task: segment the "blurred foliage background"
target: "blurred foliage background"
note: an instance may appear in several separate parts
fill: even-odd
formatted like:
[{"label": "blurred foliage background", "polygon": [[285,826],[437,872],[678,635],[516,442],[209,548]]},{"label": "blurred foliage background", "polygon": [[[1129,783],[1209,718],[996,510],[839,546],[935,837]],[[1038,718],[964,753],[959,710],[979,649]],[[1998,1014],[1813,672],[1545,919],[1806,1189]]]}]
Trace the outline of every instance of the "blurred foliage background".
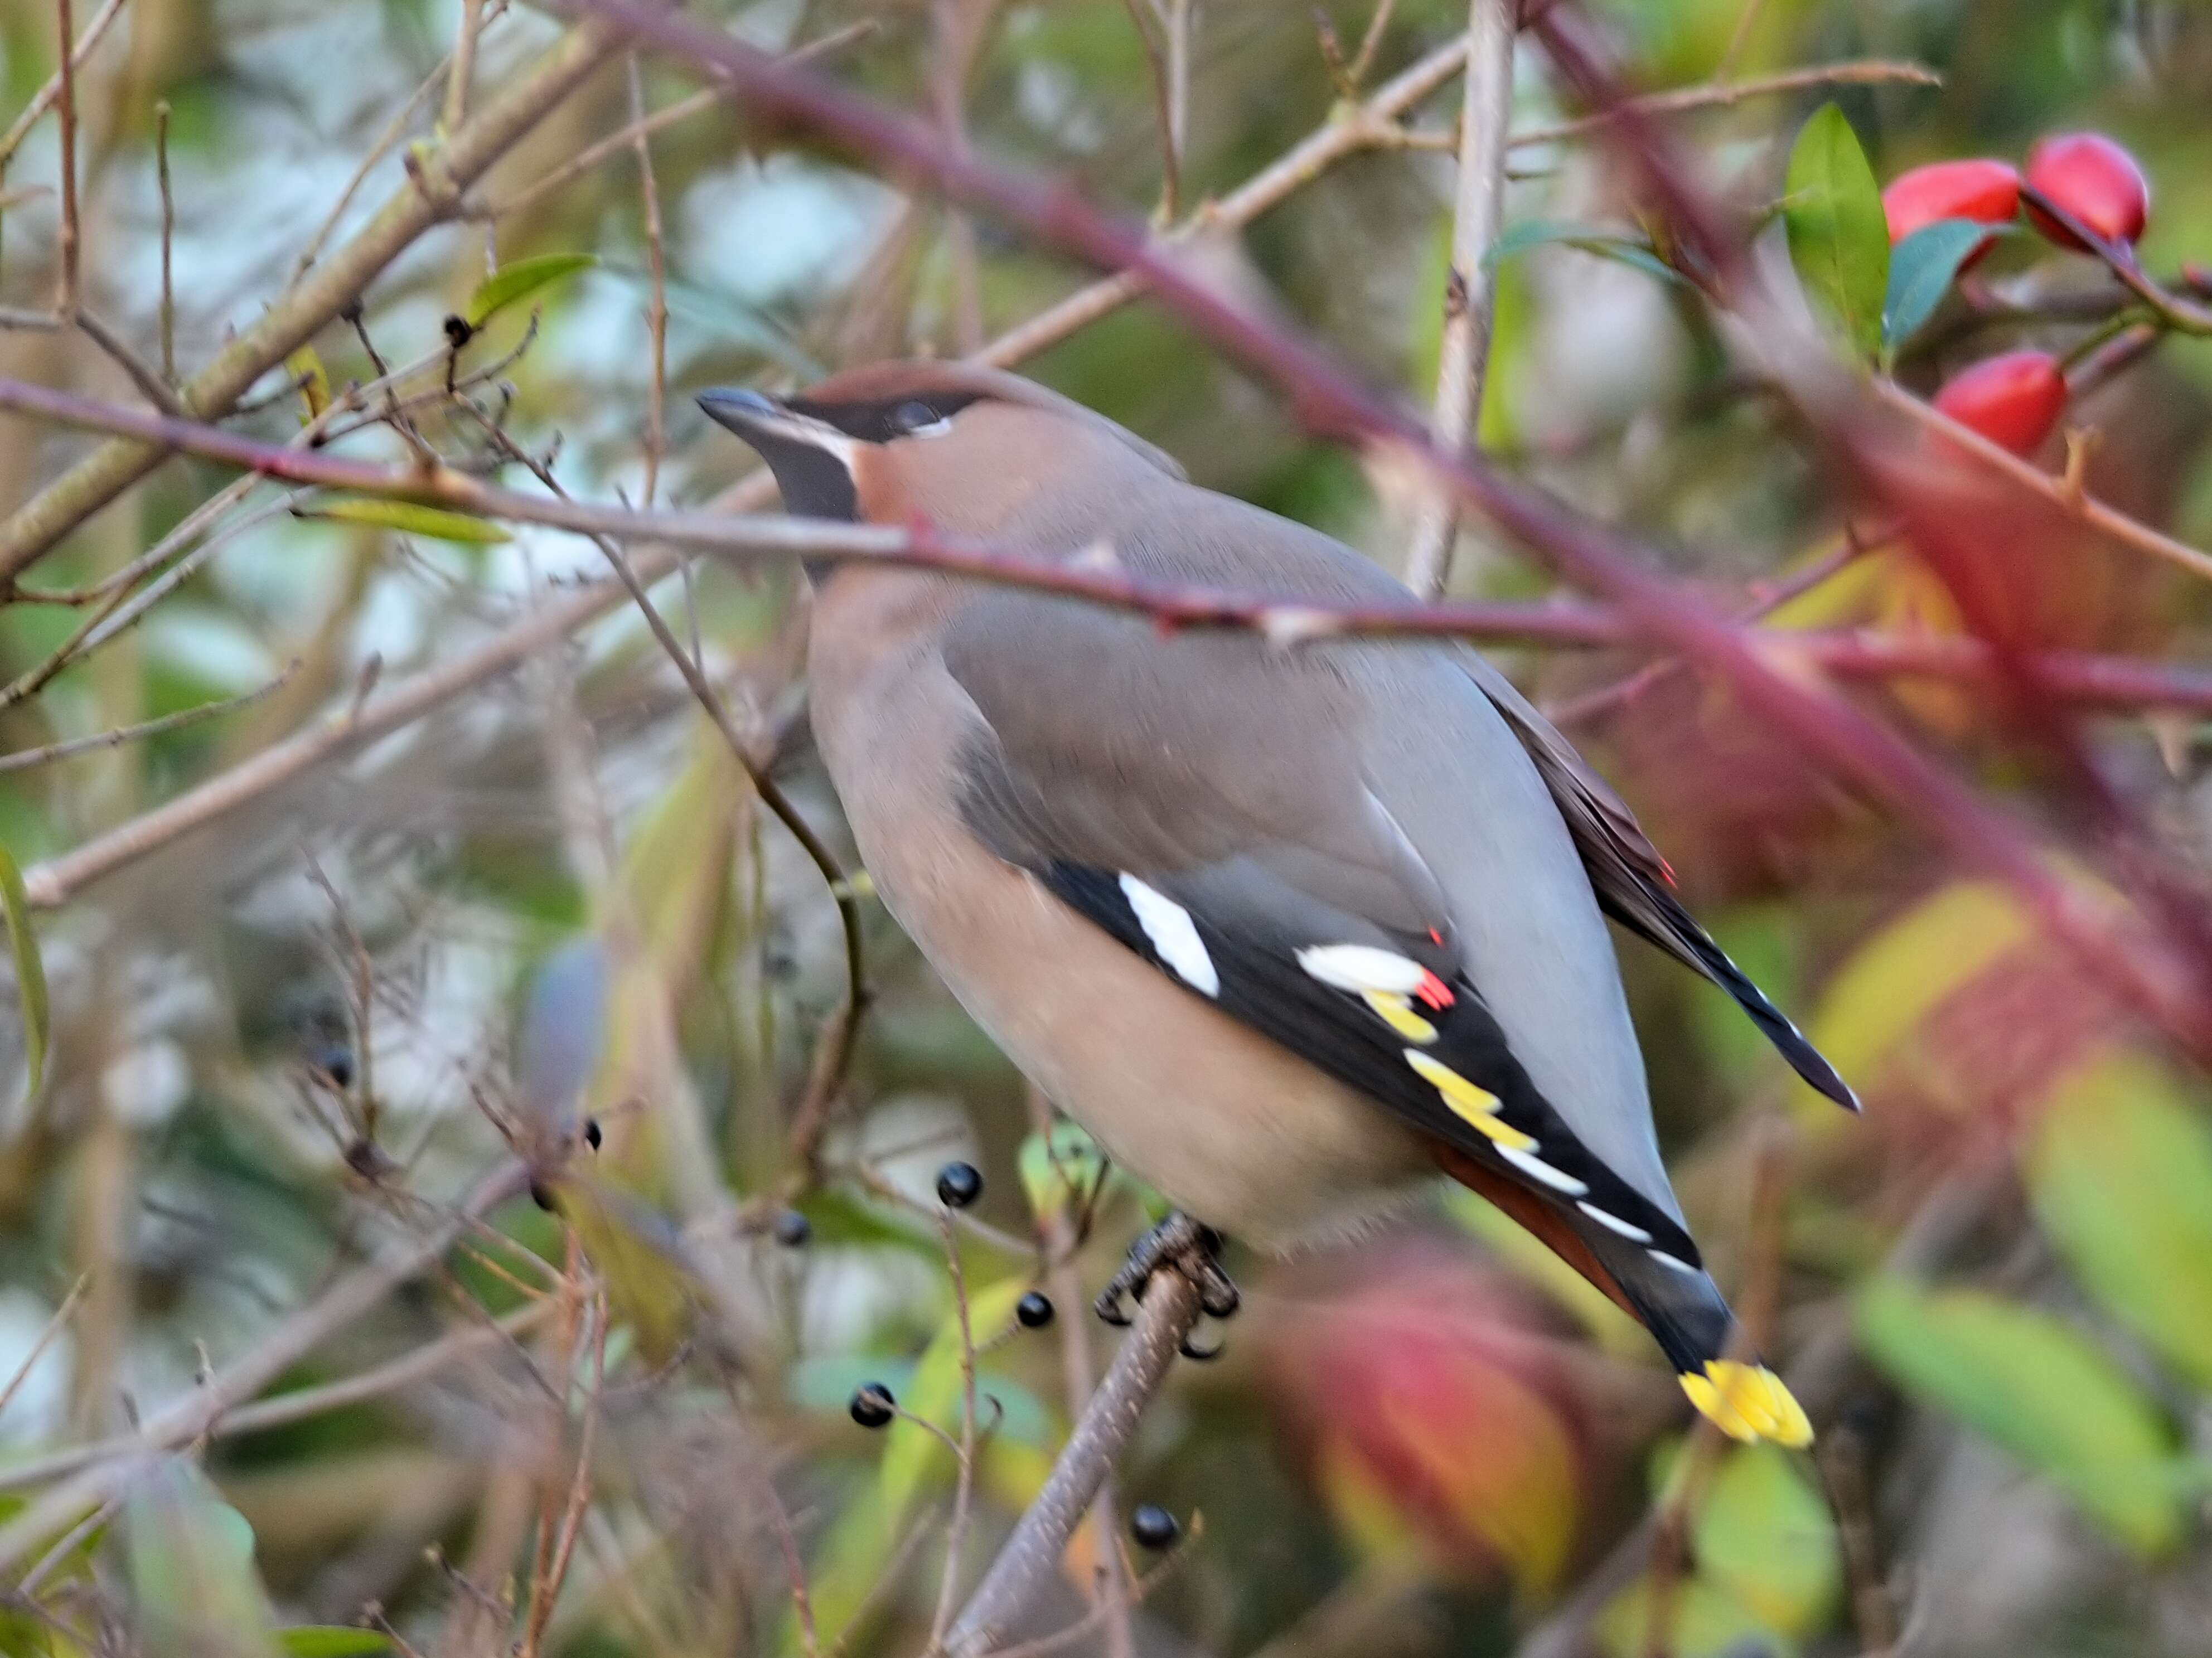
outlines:
[{"label": "blurred foliage background", "polygon": [[[847,1415],[857,1386],[880,1380],[914,1412],[958,1430],[960,1328],[945,1250],[957,1248],[987,1400],[972,1562],[1035,1492],[1107,1348],[1083,1306],[1145,1221],[1147,1198],[1048,1119],[860,889],[875,999],[810,1169],[790,1122],[844,990],[836,911],[634,611],[617,610],[165,842],[35,920],[50,1027],[12,1025],[0,1122],[0,1600],[9,1651],[921,1652],[928,1639],[954,1460],[925,1427]],[[1593,698],[1638,665],[1622,653],[1500,653],[1606,769],[1681,876],[1690,904],[1839,1064],[1863,1119],[1805,1096],[1725,1001],[1645,950],[1624,955],[1665,1145],[1692,1224],[1731,1294],[1765,1298],[1774,1350],[1822,1431],[1810,1456],[1687,1434],[1687,1409],[1642,1333],[1493,1212],[1462,1193],[1381,1236],[1287,1263],[1238,1260],[1248,1310],[1178,1371],[1121,1470],[1119,1501],[1164,1506],[1182,1522],[1171,1553],[1134,1551],[1115,1524],[1086,1531],[1033,1636],[1085,1618],[1098,1582],[1142,1586],[1126,1629],[1093,1617],[1064,1649],[1428,1653],[2198,1655],[2212,1649],[2212,1120],[2203,1081],[2058,952],[2002,892],[1842,793],[1728,693],[1684,672]],[[300,430],[301,382],[433,364],[410,410],[419,440],[533,487],[439,393],[447,318],[483,310],[495,270],[529,273],[459,353],[507,431],[578,497],[711,501],[751,465],[690,408],[710,385],[794,385],[846,362],[957,351],[1018,325],[1085,279],[988,226],[713,106],[654,130],[653,234],[637,157],[624,143],[543,191],[534,182],[695,86],[674,67],[612,57],[544,113],[470,194],[482,210],[418,240],[265,378],[243,428],[283,441]],[[160,362],[166,132],[174,357],[189,375],[291,282],[334,209],[328,252],[565,26],[526,5],[457,0],[128,0],[76,78],[85,299],[147,361]],[[520,529],[304,517],[273,485],[248,493],[134,623],[0,708],[0,747],[16,754],[248,696],[210,718],[0,774],[0,842],[29,871],[228,774],[383,688],[467,659],[605,575],[587,543]],[[1836,561],[1845,509],[1791,418],[1680,287],[1582,247],[1530,238],[1498,266],[1486,446],[1585,508],[1670,549],[1680,580],[1735,609],[1820,564],[1770,625],[1959,626],[1940,587],[1895,549]],[[2094,127],[2142,158],[2155,191],[2145,262],[2212,258],[2212,11],[2177,0],[1611,0],[1603,15],[1656,88],[1867,58],[1921,64],[1941,87],[1888,80],[1771,94],[1669,118],[1747,203],[1779,197],[1790,145],[1832,97],[1878,176]],[[963,72],[969,141],[1139,214],[1164,209],[1149,39],[1188,16],[1179,212],[1230,190],[1465,24],[1454,0],[1400,0],[1358,87],[1334,80],[1312,9],[1278,0],[703,0],[696,9],[823,72],[926,109]],[[1434,386],[1452,163],[1434,144],[1349,155],[1206,253],[1375,377],[1425,400]],[[1199,479],[1342,536],[1394,567],[1416,507],[1410,478],[1305,439],[1283,410],[1172,323],[1125,307],[1052,343],[1026,367],[1181,456]],[[808,750],[793,579],[702,563],[654,596],[808,821],[842,845],[837,807]],[[2212,351],[2170,339],[2068,414],[2095,428],[2082,481],[2119,508],[2200,544],[2212,536]],[[310,1401],[152,1449],[132,1439],[343,1276],[407,1248],[513,1147],[542,1171],[393,1293],[345,1319],[249,1395]],[[2189,659],[2204,647],[2203,588],[2137,551],[2085,536],[2020,577],[2054,647]],[[2063,349],[2110,291],[2094,263],[2008,238],[1902,352],[1908,386],[2020,343]],[[1995,793],[2033,808],[2052,781],[2010,747],[1982,690],[1901,679],[1852,690]],[[2204,751],[2194,720],[2105,716],[2094,751],[2176,846],[2204,839]],[[123,569],[228,481],[173,459],[82,526],[33,585],[86,589]],[[1619,162],[1601,145],[1555,141],[1513,151],[1508,216],[1637,235],[1644,230]],[[56,279],[58,124],[29,129],[0,186],[0,305],[46,305]],[[0,329],[0,374],[131,401],[109,356],[70,330]],[[56,9],[0,0],[0,114],[23,109],[55,64]],[[20,684],[85,622],[87,604],[0,606],[0,677]],[[88,439],[9,419],[0,497],[12,507],[85,451]],[[1464,537],[1456,586],[1533,598],[1547,580],[1509,547]],[[76,1447],[131,1476],[60,1515],[36,1509]],[[465,15],[481,21],[472,90],[452,103],[441,68]],[[653,453],[655,266],[665,264],[665,456]],[[936,1171],[966,1160],[985,1192],[956,1228],[933,1195]],[[1516,126],[1571,114],[1525,50]],[[1319,7],[1352,57],[1370,14],[1346,0]],[[404,459],[407,442],[373,418],[344,452]],[[1459,104],[1446,82],[1407,124],[1447,132]],[[1041,1330],[1013,1318],[1042,1289],[1060,1316]]]}]

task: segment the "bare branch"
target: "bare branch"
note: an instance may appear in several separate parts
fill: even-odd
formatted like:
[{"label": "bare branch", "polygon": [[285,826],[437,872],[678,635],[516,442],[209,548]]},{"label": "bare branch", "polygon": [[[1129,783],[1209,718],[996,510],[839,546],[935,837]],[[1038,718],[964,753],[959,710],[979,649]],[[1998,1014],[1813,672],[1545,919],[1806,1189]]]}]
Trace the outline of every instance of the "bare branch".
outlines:
[{"label": "bare branch", "polygon": [[1061,1554],[1194,1327],[1200,1314],[1196,1286],[1179,1271],[1156,1273],[1146,1288],[1136,1321],[1054,1464],[1045,1485],[1023,1516],[946,1638],[944,1649],[956,1658],[978,1658],[999,1645],[1042,1586],[1059,1573]]},{"label": "bare branch", "polygon": [[0,756],[0,774],[26,769],[161,735],[248,707],[275,692],[292,678],[301,664],[295,659],[276,677],[251,691],[137,724],[52,744],[38,748]]},{"label": "bare branch", "polygon": [[1941,75],[1920,64],[1900,60],[1866,59],[1819,65],[1723,83],[1711,82],[1626,98],[1589,116],[1513,134],[1508,148],[1517,149],[1559,142],[1582,137],[1626,121],[1731,106],[1747,100],[1832,85],[1897,83],[1935,87],[1943,84]]},{"label": "bare branch", "polygon": [[80,222],[76,170],[77,118],[72,0],[56,0],[59,140],[59,159],[61,214],[58,243],[58,280],[56,311],[65,318],[75,313],[80,296]]},{"label": "bare branch", "polygon": [[159,312],[161,376],[165,390],[175,385],[174,326],[175,316],[172,261],[174,222],[174,208],[169,167],[168,140],[172,108],[165,99],[155,106],[157,181],[161,203],[161,295]]},{"label": "bare branch", "polygon": [[[1471,0],[1451,251],[1442,301],[1444,313],[1432,425],[1433,441],[1441,448],[1455,452],[1471,442],[1481,406],[1494,302],[1494,281],[1487,259],[1502,223],[1507,134],[1511,113],[1517,0]],[[1406,584],[1421,598],[1436,598],[1446,587],[1459,523],[1455,501],[1449,491],[1432,491],[1414,525],[1406,563]]]}]

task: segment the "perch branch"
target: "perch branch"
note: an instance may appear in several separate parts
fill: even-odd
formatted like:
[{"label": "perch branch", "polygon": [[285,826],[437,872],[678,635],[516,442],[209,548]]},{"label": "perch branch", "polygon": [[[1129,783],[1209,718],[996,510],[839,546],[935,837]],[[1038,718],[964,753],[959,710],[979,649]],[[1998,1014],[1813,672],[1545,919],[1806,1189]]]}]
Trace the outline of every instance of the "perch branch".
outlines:
[{"label": "perch branch", "polygon": [[[1514,44],[1517,21],[1517,0],[1471,0],[1450,257],[1442,299],[1443,319],[1431,431],[1437,447],[1455,452],[1472,441],[1480,408],[1491,337],[1495,283],[1486,261],[1501,225],[1505,190],[1504,163],[1512,103]],[[1429,490],[1413,528],[1406,568],[1406,584],[1421,598],[1435,598],[1445,589],[1458,526],[1457,502],[1449,489]]]},{"label": "perch branch", "polygon": [[1179,1272],[1157,1273],[1147,1288],[1138,1317],[1034,1502],[1030,1504],[957,1619],[944,1645],[953,1658],[978,1658],[999,1645],[1042,1586],[1057,1574],[1065,1549],[1198,1318],[1196,1286]]}]

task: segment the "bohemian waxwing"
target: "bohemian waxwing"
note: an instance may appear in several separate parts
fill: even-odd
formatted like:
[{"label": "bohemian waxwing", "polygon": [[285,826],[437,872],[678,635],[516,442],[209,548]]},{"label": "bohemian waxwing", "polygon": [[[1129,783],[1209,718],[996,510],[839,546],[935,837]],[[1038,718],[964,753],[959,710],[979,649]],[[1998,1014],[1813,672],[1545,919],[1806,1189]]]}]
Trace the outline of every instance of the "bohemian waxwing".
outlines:
[{"label": "bohemian waxwing", "polygon": [[[1275,1250],[1360,1224],[1443,1170],[1496,1202],[1649,1327],[1697,1407],[1735,1437],[1808,1442],[1806,1416],[1771,1371],[1732,1350],[1736,1327],[1688,1233],[1661,1160],[1607,915],[1722,985],[1814,1088],[1856,1109],[1844,1082],[1673,898],[1666,866],[1625,806],[1498,671],[1465,645],[1332,640],[1285,648],[1243,632],[1163,633],[1142,616],[933,574],[846,564],[817,581],[810,642],[811,718],[876,890],[969,1013],[1048,1096],[1182,1211],[1118,1284],[1219,1230]],[[1402,586],[1327,536],[1188,483],[1171,459],[1102,416],[1017,376],[941,363],[894,363],[840,374],[799,398],[714,391],[701,405],[765,457],[793,513],[934,528],[1036,559],[1112,558],[1136,576],[1327,603],[1402,602]],[[1210,1306],[1233,1306],[1233,1289],[1200,1260]]]}]

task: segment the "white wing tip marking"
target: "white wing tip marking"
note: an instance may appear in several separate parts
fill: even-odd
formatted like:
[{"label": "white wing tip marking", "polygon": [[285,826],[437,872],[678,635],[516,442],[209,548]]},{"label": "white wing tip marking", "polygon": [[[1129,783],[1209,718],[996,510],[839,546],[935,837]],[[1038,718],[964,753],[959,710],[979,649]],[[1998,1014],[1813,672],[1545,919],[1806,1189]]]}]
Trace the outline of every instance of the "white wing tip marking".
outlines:
[{"label": "white wing tip marking", "polygon": [[1591,1219],[1632,1242],[1648,1246],[1653,1242],[1653,1235],[1647,1230],[1620,1218],[1586,1201],[1578,1201],[1577,1207]]},{"label": "white wing tip marking", "polygon": [[1123,872],[1118,878],[1119,886],[1159,959],[1183,981],[1210,998],[1218,998],[1220,984],[1218,974],[1188,910],[1137,877]]},{"label": "white wing tip marking", "polygon": [[1570,1196],[1580,1196],[1589,1189],[1585,1182],[1557,1169],[1531,1152],[1499,1143],[1495,1145],[1498,1154],[1531,1177]]},{"label": "white wing tip marking", "polygon": [[1338,944],[1308,947],[1298,951],[1296,957],[1301,968],[1311,977],[1334,988],[1358,993],[1374,992],[1409,996],[1427,983],[1428,975],[1420,963],[1394,951],[1370,945]]},{"label": "white wing tip marking", "polygon": [[1689,1277],[1703,1277],[1702,1269],[1656,1247],[1647,1248],[1646,1253],[1656,1262]]}]

